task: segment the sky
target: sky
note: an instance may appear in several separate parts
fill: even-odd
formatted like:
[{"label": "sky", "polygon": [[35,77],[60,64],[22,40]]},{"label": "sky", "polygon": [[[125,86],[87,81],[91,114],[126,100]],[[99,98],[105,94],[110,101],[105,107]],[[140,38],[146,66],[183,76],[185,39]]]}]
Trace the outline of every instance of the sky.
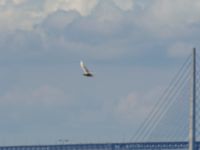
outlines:
[{"label": "sky", "polygon": [[[129,140],[145,118],[153,106],[156,99],[167,86],[184,61],[190,54],[193,47],[200,48],[200,0],[89,0],[0,0],[0,66],[1,70],[0,79],[0,118],[1,122],[0,133],[0,145],[23,144],[57,144],[60,139],[67,140],[71,143],[106,142],[121,142]],[[79,65],[81,59],[94,74],[94,78],[86,78],[82,76],[82,71]]]}]

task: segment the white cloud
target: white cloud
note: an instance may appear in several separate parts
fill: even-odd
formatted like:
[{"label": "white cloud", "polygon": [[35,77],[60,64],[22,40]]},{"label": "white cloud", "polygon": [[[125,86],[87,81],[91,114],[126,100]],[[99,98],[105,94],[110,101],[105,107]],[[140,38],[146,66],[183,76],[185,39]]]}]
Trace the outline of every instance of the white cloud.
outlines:
[{"label": "white cloud", "polygon": [[98,1],[96,0],[56,0],[58,1],[52,0],[46,0],[45,7],[46,12],[49,13],[59,10],[66,10],[64,11],[74,10],[78,11],[80,14],[84,16],[90,14],[90,13],[95,6],[97,5]]},{"label": "white cloud", "polygon": [[36,14],[33,12],[18,12],[14,10],[13,10],[9,9],[11,10],[6,10],[0,14],[0,18],[1,24],[0,22],[1,31],[2,29],[5,30],[7,29],[12,30],[21,29],[23,30],[32,29],[34,23],[37,22],[37,14]]},{"label": "white cloud", "polygon": [[125,11],[127,11],[133,9],[134,4],[134,0],[113,0],[119,8],[120,8]]},{"label": "white cloud", "polygon": [[137,120],[143,120],[152,109],[154,106],[157,100],[158,99],[154,99],[158,97],[159,97],[161,90],[160,88],[156,88],[153,90],[151,90],[145,93],[141,92],[133,92],[127,95],[129,96],[126,97],[121,99],[118,104],[115,110],[118,117],[130,120],[130,119]]},{"label": "white cloud", "polygon": [[[50,14],[54,13],[54,12],[62,10],[67,12],[70,11],[76,11],[82,15],[83,17],[86,16],[91,15],[95,12],[93,10],[97,8],[96,6],[100,4],[103,1],[95,0],[46,0],[41,2],[37,1],[17,0],[11,0],[9,4],[8,1],[2,0],[0,2],[0,3],[4,8],[5,9],[1,10],[0,21],[1,21],[0,25],[2,28],[15,29],[32,29],[34,25],[38,24]],[[126,0],[126,2],[118,0],[115,0],[116,6],[117,6],[123,10],[127,10],[131,9],[133,4],[132,0]],[[115,14],[111,11],[113,10],[105,10],[110,13],[104,12],[106,15],[100,17],[103,18],[116,19],[116,16],[119,16],[119,13]],[[113,5],[113,3],[106,3],[106,5]],[[110,7],[112,8],[114,6],[107,6],[105,7]],[[104,10],[101,10],[101,15]]]},{"label": "white cloud", "polygon": [[0,0],[0,6],[4,6],[6,4],[6,0]]},{"label": "white cloud", "polygon": [[41,6],[42,8],[42,1],[41,3],[37,1],[18,0],[9,0],[11,1],[6,1],[6,3],[5,3],[2,1],[1,0],[3,7],[2,5],[2,9],[0,11],[0,24],[1,30],[5,31],[6,30],[12,30],[21,29],[23,30],[32,29],[33,25],[38,23],[43,16],[42,15],[42,11]]},{"label": "white cloud", "polygon": [[[13,28],[30,29],[36,24],[40,23],[45,17],[59,10],[69,11],[74,10],[78,12],[83,16],[87,16],[97,12],[93,10],[98,9],[97,5],[106,1],[100,0],[50,0],[38,1],[16,0],[10,0],[9,4],[7,0],[0,0],[0,5],[5,8],[1,10],[0,21],[1,21],[0,26],[3,28]],[[161,34],[164,36],[174,34],[174,32],[178,32],[179,34],[183,32],[187,32],[188,28],[185,28],[189,25],[196,23],[200,21],[200,2],[197,0],[153,0],[149,3],[144,5],[144,9],[140,10],[135,17],[134,15],[129,16],[133,20],[141,27],[144,27],[157,34]],[[106,5],[115,5],[123,11],[132,10],[136,3],[143,3],[136,0],[108,0],[115,3],[107,3]],[[116,18],[119,14],[106,9],[103,16],[100,18]],[[125,20],[118,20],[122,22]],[[118,12],[122,14],[124,12]]]},{"label": "white cloud", "polygon": [[66,12],[61,10],[59,11],[58,11],[47,16],[40,25],[42,26],[39,26],[44,28],[42,29],[48,32],[49,32],[62,31],[60,30],[64,31],[67,26],[71,23],[79,18],[80,18],[80,16],[78,12],[74,11]]},{"label": "white cloud", "polygon": [[1,96],[0,99],[1,106],[8,105],[13,105],[17,107],[21,107],[21,105],[25,106],[26,107],[35,107],[40,106],[48,108],[56,107],[57,106],[62,106],[65,102],[65,104],[69,103],[68,98],[65,93],[61,89],[53,87],[46,85],[36,88],[31,90],[31,89],[28,90],[17,88],[9,92],[5,93],[5,95]]},{"label": "white cloud", "polygon": [[15,5],[19,5],[24,3],[26,0],[12,0]]},{"label": "white cloud", "polygon": [[[107,0],[55,0],[34,1],[20,0],[14,0],[17,6],[10,5],[5,1],[1,0],[2,4],[7,4],[8,6],[1,10],[0,17],[0,30],[6,30],[4,29],[14,30],[18,29],[25,30],[32,30],[33,33],[36,32],[42,35],[45,39],[41,39],[44,45],[50,45],[54,44],[54,48],[58,49],[62,48],[61,51],[68,51],[79,54],[86,54],[92,57],[98,58],[103,57],[109,58],[117,56],[121,57],[128,52],[136,51],[140,51],[142,46],[149,49],[149,45],[145,47],[148,43],[141,44],[145,37],[145,41],[152,40],[155,35],[159,37],[162,36],[173,36],[177,34],[182,34],[199,30],[190,30],[190,25],[196,22],[198,25],[199,15],[199,2],[195,0],[191,3],[186,0],[174,0],[176,1],[168,0],[159,1],[157,0],[153,0],[151,3],[145,4],[143,10],[138,9],[135,14],[135,9],[126,12],[126,10],[131,10],[133,6],[137,7],[137,0]],[[48,32],[52,32],[52,37],[49,38]],[[34,27],[42,27],[38,30]],[[48,50],[52,48],[47,46]],[[67,27],[70,23],[71,27]],[[194,8],[191,11],[190,8]],[[78,15],[79,12],[82,15]]]},{"label": "white cloud", "polygon": [[140,100],[139,96],[137,94],[133,93],[132,93],[128,95],[127,98],[122,99],[119,103],[117,110],[118,112],[119,110],[119,113],[128,118],[130,117],[135,110],[136,107],[137,109],[138,103]]}]

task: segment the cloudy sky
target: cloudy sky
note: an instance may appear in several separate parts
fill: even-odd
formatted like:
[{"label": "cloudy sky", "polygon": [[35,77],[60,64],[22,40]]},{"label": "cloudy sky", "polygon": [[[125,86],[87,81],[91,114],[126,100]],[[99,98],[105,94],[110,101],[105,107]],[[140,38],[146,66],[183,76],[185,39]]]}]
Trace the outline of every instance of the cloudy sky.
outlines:
[{"label": "cloudy sky", "polygon": [[[168,84],[181,65],[194,47],[200,48],[200,0],[195,0],[0,0],[0,66],[1,70],[0,79],[0,116],[1,122],[0,133],[0,145],[12,144],[57,143],[59,139],[68,139],[71,143],[123,141],[128,141],[154,104],[154,100]],[[80,60],[83,60],[94,73],[96,77],[88,79],[83,77],[79,65]]]}]

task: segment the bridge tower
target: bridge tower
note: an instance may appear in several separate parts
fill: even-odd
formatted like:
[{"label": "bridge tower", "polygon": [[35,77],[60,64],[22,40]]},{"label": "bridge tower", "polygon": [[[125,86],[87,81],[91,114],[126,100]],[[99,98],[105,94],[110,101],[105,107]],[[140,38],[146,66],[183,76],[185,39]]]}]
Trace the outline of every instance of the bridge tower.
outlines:
[{"label": "bridge tower", "polygon": [[193,73],[192,82],[192,92],[190,102],[190,112],[189,121],[190,119],[189,126],[189,150],[196,150],[196,145],[195,147],[196,141],[196,50],[194,47],[193,52],[193,68],[192,75]]}]

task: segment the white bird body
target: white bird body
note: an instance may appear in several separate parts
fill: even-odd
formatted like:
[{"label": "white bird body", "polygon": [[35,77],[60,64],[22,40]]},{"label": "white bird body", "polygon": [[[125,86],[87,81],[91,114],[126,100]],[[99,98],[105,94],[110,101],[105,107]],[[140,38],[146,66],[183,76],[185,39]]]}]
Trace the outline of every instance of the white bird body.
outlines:
[{"label": "white bird body", "polygon": [[80,65],[84,73],[83,75],[87,77],[92,77],[93,75],[87,68],[84,64],[83,61],[80,61]]}]

